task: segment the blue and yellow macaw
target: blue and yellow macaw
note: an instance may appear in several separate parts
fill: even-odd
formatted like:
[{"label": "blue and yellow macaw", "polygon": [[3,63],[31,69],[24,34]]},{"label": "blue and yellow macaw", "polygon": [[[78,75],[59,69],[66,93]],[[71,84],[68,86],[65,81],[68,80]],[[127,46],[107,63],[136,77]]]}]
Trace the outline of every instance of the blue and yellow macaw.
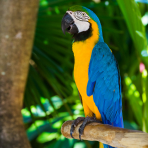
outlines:
[{"label": "blue and yellow macaw", "polygon": [[[82,103],[84,109],[85,117],[80,117],[75,120],[72,125],[70,133],[73,138],[72,133],[79,122],[83,121],[82,125],[81,125],[79,130],[79,134],[80,140],[84,129],[87,124],[91,122],[103,122],[103,124],[107,124],[118,127],[123,127],[122,107],[121,86],[121,82],[120,75],[117,62],[112,52],[108,46],[104,41],[103,37],[101,24],[98,17],[94,12],[87,8],[82,6],[71,6],[64,16],[62,20],[62,28],[63,32],[67,31],[69,33],[73,35],[73,39],[72,48],[74,55],[75,59],[74,70],[74,77],[76,85],[77,86]],[[104,144],[104,148],[112,147]]]}]

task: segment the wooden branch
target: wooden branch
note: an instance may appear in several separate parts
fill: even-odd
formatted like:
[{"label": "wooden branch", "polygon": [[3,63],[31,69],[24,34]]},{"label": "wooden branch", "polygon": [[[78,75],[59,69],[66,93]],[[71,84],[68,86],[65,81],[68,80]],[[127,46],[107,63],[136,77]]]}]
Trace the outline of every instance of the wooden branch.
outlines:
[{"label": "wooden branch", "polygon": [[[84,133],[81,138],[84,140],[94,141],[98,141],[115,147],[134,148],[148,148],[148,134],[140,131],[134,130],[124,129],[115,127],[108,125],[96,123],[91,123],[87,125],[84,130]],[[62,125],[61,130],[62,134],[67,138],[71,138],[70,133],[70,129],[73,121],[71,120],[72,121],[67,121]],[[79,139],[79,135],[78,130],[81,124],[79,124],[76,128],[73,134],[73,135],[75,139]]]}]

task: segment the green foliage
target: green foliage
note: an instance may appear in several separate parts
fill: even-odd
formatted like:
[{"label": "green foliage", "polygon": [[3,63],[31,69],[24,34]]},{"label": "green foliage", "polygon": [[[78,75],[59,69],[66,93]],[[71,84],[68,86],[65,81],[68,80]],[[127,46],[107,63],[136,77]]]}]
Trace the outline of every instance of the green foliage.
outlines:
[{"label": "green foliage", "polygon": [[147,79],[148,76],[146,68],[142,73],[142,90],[143,90],[142,94],[143,108],[143,125],[142,129],[144,132],[148,132],[148,90],[147,92],[148,88],[148,77]]},{"label": "green foliage", "polygon": [[[148,66],[148,56],[143,56],[143,54],[141,53],[146,52],[148,55],[148,46],[145,32],[145,28],[143,24],[142,25],[141,14],[138,5],[136,4],[134,0],[126,1],[117,0],[120,8],[123,14],[131,36],[133,41],[138,55],[139,61],[143,61],[145,64],[147,68]],[[140,127],[142,122],[143,124],[142,128],[144,132],[148,132],[148,102],[147,97],[148,99],[148,94],[146,90],[148,90],[148,84],[147,86],[148,81],[147,76],[147,70],[145,69],[142,74],[142,81],[141,79],[142,85],[142,100],[140,100],[140,94],[139,93],[135,88],[135,90],[133,89],[134,92],[132,93],[136,93],[139,94],[138,96],[133,97],[131,96],[130,102],[132,105],[130,106],[137,104],[136,107],[133,108],[135,115],[137,118],[137,123],[139,120],[139,123]],[[143,117],[142,114],[142,106],[143,108]],[[130,86],[134,86],[133,84]],[[131,91],[130,87],[129,90],[130,91]],[[143,103],[142,105],[142,101],[143,99]],[[134,102],[131,101],[135,100],[134,101]],[[138,109],[139,111],[136,110]]]},{"label": "green foliage", "polygon": [[[99,147],[98,142],[81,141],[73,139],[67,139],[62,136],[60,130],[62,123],[67,120],[71,120],[76,118],[79,116],[84,116],[83,110],[73,78],[73,66],[74,62],[73,55],[71,48],[71,44],[72,40],[70,35],[62,33],[61,26],[61,21],[63,16],[68,8],[74,5],[82,5],[91,9],[96,13],[100,20],[102,25],[104,40],[112,50],[119,64],[120,72],[122,80],[123,115],[124,119],[125,128],[142,130],[148,132],[148,77],[147,73],[148,69],[148,53],[146,31],[148,35],[147,20],[148,16],[146,10],[147,5],[142,3],[137,3],[133,0],[113,0],[97,2],[89,0],[41,0],[40,3],[33,49],[30,64],[29,74],[24,97],[24,107],[22,111],[23,118],[27,134],[33,148],[53,148],[64,147],[70,148],[89,147],[87,148],[95,147]],[[140,63],[145,63],[145,70],[140,72],[139,69]],[[138,2],[144,2],[144,0],[135,0]]]},{"label": "green foliage", "polygon": [[134,43],[136,49],[138,53],[136,54],[140,55],[140,58],[146,63],[144,64],[148,64],[148,58],[141,55],[141,53],[143,50],[147,50],[148,53],[147,43],[147,39],[146,38],[144,25],[142,23],[141,18],[141,14],[138,6],[135,2],[134,0],[127,1],[127,0],[124,1],[118,0],[117,1],[121,10],[123,14],[131,36]]},{"label": "green foliage", "polygon": [[127,87],[128,91],[128,92],[125,93],[125,94],[128,99],[129,104],[131,107],[133,111],[133,112],[138,124],[139,124],[140,127],[142,127],[142,107],[143,103],[140,97],[140,94],[137,90],[135,86],[132,82],[130,78],[128,77],[125,78],[125,83]]}]

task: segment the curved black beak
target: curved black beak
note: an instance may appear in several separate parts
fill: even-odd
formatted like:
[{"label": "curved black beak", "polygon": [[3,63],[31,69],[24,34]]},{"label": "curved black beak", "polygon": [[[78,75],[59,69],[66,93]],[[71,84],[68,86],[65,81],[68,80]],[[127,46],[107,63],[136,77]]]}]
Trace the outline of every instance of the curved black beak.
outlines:
[{"label": "curved black beak", "polygon": [[71,34],[75,34],[78,33],[78,29],[76,25],[75,26],[74,21],[72,17],[67,13],[66,13],[62,19],[62,24],[61,25],[63,33],[65,34],[66,31]]}]

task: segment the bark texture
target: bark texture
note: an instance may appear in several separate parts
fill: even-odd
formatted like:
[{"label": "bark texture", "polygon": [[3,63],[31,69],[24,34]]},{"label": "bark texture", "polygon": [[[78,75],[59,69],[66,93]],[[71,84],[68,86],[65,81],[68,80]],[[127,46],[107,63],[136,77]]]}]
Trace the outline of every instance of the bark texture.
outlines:
[{"label": "bark texture", "polygon": [[24,90],[26,82],[31,52],[32,47],[35,28],[37,13],[39,0],[0,0],[0,148],[30,148],[30,145],[26,135],[22,119],[21,112],[22,107]]},{"label": "bark texture", "polygon": [[[148,148],[148,134],[140,131],[135,130],[131,130],[119,128],[108,125],[96,123],[91,123],[87,125],[84,130],[84,134],[80,137],[84,140],[94,141],[98,141],[115,147],[126,148]],[[61,131],[64,137],[65,136],[67,138],[71,138],[70,133],[70,129],[73,121],[66,121],[62,126]],[[76,128],[73,134],[73,136],[75,139],[79,139],[79,135],[78,131],[81,124],[79,124]]]}]

